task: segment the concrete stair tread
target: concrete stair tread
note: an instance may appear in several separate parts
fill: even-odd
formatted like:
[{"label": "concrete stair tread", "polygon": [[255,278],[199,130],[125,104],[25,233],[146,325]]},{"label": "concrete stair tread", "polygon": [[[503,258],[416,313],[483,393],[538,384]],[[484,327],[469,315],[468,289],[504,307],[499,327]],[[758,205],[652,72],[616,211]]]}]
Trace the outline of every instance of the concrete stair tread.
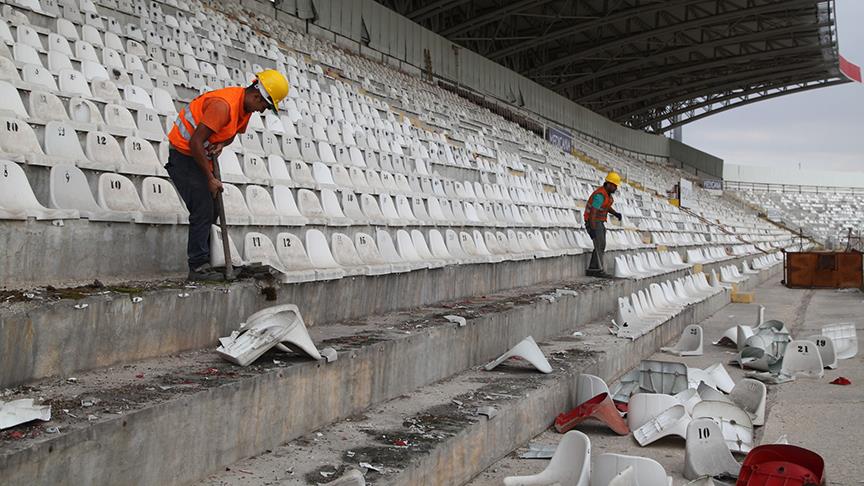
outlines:
[{"label": "concrete stair tread", "polygon": [[494,407],[498,413],[506,413],[519,400],[537,391],[570,386],[566,383],[584,370],[596,365],[594,350],[620,340],[605,333],[601,321],[581,327],[584,337],[573,338],[570,332],[539,344],[554,368],[552,374],[543,374],[526,365],[511,361],[492,371],[485,371],[477,367],[374,407],[357,415],[275,448],[272,452],[231,465],[227,472],[211,476],[199,484],[206,485],[304,484],[322,483],[328,480],[322,473],[336,472],[333,477],[352,467],[360,469],[360,463],[368,463],[382,471],[366,470],[366,479],[368,484],[414,484],[396,479],[416,461],[430,456],[435,449],[449,441],[459,440],[463,431],[481,422],[498,420],[498,414],[490,419],[476,413],[478,407]]}]

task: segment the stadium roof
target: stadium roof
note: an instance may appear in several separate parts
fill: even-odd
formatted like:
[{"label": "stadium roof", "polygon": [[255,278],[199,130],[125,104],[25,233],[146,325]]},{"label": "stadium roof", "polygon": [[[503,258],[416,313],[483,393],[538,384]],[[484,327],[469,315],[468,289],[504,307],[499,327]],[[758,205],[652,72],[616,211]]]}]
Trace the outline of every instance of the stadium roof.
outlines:
[{"label": "stadium roof", "polygon": [[514,70],[600,114],[631,127],[660,132],[715,113],[761,100],[847,82],[839,72],[833,0],[378,0],[382,4],[461,45]]}]

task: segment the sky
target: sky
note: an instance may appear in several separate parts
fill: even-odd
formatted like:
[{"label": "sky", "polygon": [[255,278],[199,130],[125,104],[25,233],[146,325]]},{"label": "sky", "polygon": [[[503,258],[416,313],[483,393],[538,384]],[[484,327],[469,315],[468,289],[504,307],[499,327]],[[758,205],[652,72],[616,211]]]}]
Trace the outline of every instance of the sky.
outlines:
[{"label": "sky", "polygon": [[[686,125],[683,131],[683,142],[721,158],[728,164],[819,170],[858,171],[864,169],[864,84],[848,83],[841,85],[784,96],[729,110]],[[864,0],[836,0],[836,14],[840,53],[849,61],[864,67]]]}]

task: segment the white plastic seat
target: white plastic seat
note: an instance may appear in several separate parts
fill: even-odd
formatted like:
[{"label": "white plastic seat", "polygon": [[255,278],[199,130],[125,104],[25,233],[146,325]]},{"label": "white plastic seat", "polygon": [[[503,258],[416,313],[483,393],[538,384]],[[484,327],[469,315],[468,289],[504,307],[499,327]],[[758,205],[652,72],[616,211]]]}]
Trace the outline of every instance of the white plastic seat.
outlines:
[{"label": "white plastic seat", "polygon": [[150,109],[154,108],[152,101],[148,93],[142,87],[131,85],[124,86],[124,99],[129,106],[136,107],[144,107]]},{"label": "white plastic seat", "polygon": [[11,84],[5,81],[0,81],[0,111],[3,115],[10,116],[22,119],[28,119],[29,117],[17,89]]},{"label": "white plastic seat", "polygon": [[182,202],[173,185],[167,180],[156,177],[147,177],[143,179],[141,195],[142,197],[142,204],[146,211],[154,213],[172,214],[176,215],[179,223],[184,224],[188,223],[188,212]]},{"label": "white plastic seat", "polygon": [[51,161],[47,160],[32,128],[26,121],[15,118],[5,117],[0,116],[0,157],[14,161],[26,162],[30,164],[43,165],[51,165]]},{"label": "white plastic seat", "polygon": [[124,141],[124,146],[125,160],[121,158],[118,169],[122,173],[146,175],[155,175],[164,174],[164,170],[160,163],[155,150],[150,142],[141,138],[135,137],[126,137]]},{"label": "white plastic seat", "polygon": [[14,45],[12,50],[15,62],[21,65],[31,64],[41,68],[45,68],[36,49],[32,46],[19,42]]},{"label": "white plastic seat", "polygon": [[589,486],[591,463],[591,452],[590,441],[587,435],[579,431],[571,430],[565,434],[557,446],[549,463],[541,473],[530,476],[511,476],[504,479],[504,486],[552,485],[556,484],[572,486]]},{"label": "white plastic seat", "polygon": [[143,206],[133,182],[121,174],[104,173],[99,176],[97,187],[97,199],[101,207],[107,210],[125,213],[129,216],[131,220],[140,223],[163,224],[177,224],[177,215],[147,211]]},{"label": "white plastic seat", "polygon": [[[310,260],[302,242],[296,235],[286,232],[282,232],[277,235],[276,252],[287,270],[287,282],[298,282],[313,281],[319,279],[325,279],[330,273],[323,273],[316,272]],[[337,275],[331,278],[338,278]]]},{"label": "white plastic seat", "polygon": [[116,104],[107,104],[105,107],[105,123],[101,129],[113,135],[128,137],[136,133],[137,127],[133,116],[126,107]]},{"label": "white plastic seat", "polygon": [[58,76],[59,82],[59,87],[60,91],[70,96],[74,96],[93,97],[87,81],[81,73],[75,70],[67,69],[60,72]]},{"label": "white plastic seat", "polygon": [[366,233],[359,232],[354,235],[354,241],[357,252],[364,264],[381,268],[387,268],[387,273],[400,272],[406,271],[403,267],[393,268],[385,259],[381,254],[374,239]]},{"label": "white plastic seat", "polygon": [[64,70],[72,70],[73,68],[72,63],[68,55],[58,50],[49,50],[47,58],[48,60],[48,69],[54,73],[58,73]]},{"label": "white plastic seat", "polygon": [[52,167],[49,177],[49,184],[50,206],[54,208],[79,211],[80,217],[98,221],[110,221],[127,222],[131,219],[128,214],[122,212],[118,213],[104,209],[98,205],[91,191],[85,174],[79,169],[73,166],[64,165]]},{"label": "white plastic seat", "polygon": [[47,155],[52,156],[65,163],[77,165],[85,167],[89,165],[88,160],[83,151],[75,128],[67,122],[50,121],[46,126],[44,135],[45,143],[45,151]]},{"label": "white plastic seat", "polygon": [[27,218],[46,219],[64,219],[79,218],[78,212],[73,210],[61,210],[45,208],[36,198],[24,170],[15,162],[0,159],[0,219],[26,220]]},{"label": "white plastic seat", "polygon": [[604,453],[594,457],[591,471],[590,486],[609,486],[619,474],[629,470],[628,476],[632,479],[619,483],[621,486],[626,485],[665,486],[672,483],[672,479],[667,474],[663,466],[653,459],[642,457],[608,453]]},{"label": "white plastic seat", "polygon": [[43,88],[50,92],[54,93],[58,92],[57,84],[51,72],[40,65],[30,64],[25,64],[22,68],[22,78],[24,82]]},{"label": "white plastic seat", "polygon": [[245,187],[246,192],[245,197],[246,203],[252,218],[252,223],[256,225],[282,225],[282,219],[276,209],[269,192],[263,187],[255,185],[249,185]]},{"label": "white plastic seat", "polygon": [[720,427],[711,418],[699,418],[691,421],[686,432],[685,461],[684,477],[692,480],[705,476],[737,476],[741,466],[734,458],[725,443]]},{"label": "white plastic seat", "polygon": [[246,225],[251,224],[253,218],[246,203],[244,196],[238,187],[229,183],[223,183],[223,195],[222,193],[227,225]]},{"label": "white plastic seat", "polygon": [[309,229],[306,233],[306,246],[309,250],[308,256],[320,279],[325,279],[340,278],[345,275],[345,272],[334,258],[328,245],[327,238],[320,230],[314,229]]},{"label": "white plastic seat", "polygon": [[86,160],[79,163],[79,167],[92,169],[113,171],[118,170],[121,165],[127,163],[119,144],[115,138],[109,133],[98,131],[92,131],[87,133],[86,137],[85,148]]}]

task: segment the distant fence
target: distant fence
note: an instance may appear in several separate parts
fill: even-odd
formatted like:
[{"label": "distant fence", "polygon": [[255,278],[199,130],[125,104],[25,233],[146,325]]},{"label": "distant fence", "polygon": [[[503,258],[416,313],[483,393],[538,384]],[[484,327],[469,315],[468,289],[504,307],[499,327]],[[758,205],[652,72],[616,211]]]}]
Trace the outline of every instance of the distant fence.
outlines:
[{"label": "distant fence", "polygon": [[833,193],[860,194],[864,195],[864,188],[860,187],[841,187],[808,185],[780,184],[733,181],[723,180],[723,190],[746,191],[776,192],[787,193]]}]

